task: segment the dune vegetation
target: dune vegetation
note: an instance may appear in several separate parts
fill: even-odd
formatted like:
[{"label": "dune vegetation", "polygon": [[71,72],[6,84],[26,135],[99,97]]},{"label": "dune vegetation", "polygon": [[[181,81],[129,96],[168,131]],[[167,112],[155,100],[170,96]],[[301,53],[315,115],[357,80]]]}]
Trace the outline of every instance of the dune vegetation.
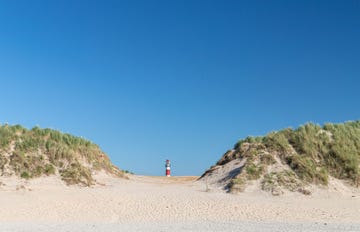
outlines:
[{"label": "dune vegetation", "polygon": [[85,186],[89,186],[95,183],[92,172],[103,170],[110,174],[118,176],[123,176],[123,172],[111,163],[107,155],[105,155],[97,145],[85,139],[50,129],[43,129],[36,127],[29,130],[19,125],[11,126],[7,124],[0,126],[0,176],[7,176],[16,175],[22,178],[28,179],[43,176],[58,175],[68,184],[79,184]]},{"label": "dune vegetation", "polygon": [[233,176],[226,187],[230,192],[243,191],[249,181],[255,180],[259,180],[263,190],[272,192],[274,195],[278,195],[283,188],[292,191],[299,191],[307,195],[309,192],[303,187],[310,184],[327,186],[330,176],[342,180],[351,185],[356,187],[360,186],[360,121],[351,121],[340,124],[334,124],[328,123],[322,126],[311,123],[308,123],[296,129],[289,128],[276,132],[272,132],[265,136],[253,137],[248,137],[237,142],[233,149],[226,152],[216,165],[211,168],[203,176],[210,174],[213,170],[234,160],[247,160],[237,175]]}]

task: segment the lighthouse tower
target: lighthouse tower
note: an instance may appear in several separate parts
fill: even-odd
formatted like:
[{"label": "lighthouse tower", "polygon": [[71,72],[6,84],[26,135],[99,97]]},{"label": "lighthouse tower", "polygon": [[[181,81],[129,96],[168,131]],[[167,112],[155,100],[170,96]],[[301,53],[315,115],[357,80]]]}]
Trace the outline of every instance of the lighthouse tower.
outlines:
[{"label": "lighthouse tower", "polygon": [[171,168],[170,160],[166,160],[165,169],[166,167],[166,172],[165,173],[167,177],[170,177],[170,166]]}]

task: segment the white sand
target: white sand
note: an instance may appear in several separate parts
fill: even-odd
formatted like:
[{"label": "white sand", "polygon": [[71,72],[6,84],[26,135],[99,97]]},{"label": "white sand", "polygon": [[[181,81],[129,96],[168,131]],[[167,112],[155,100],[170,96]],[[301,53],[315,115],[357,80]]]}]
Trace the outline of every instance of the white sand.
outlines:
[{"label": "white sand", "polygon": [[99,175],[99,182],[104,184],[90,188],[68,187],[54,177],[38,179],[21,183],[15,178],[0,179],[5,185],[0,186],[0,231],[171,231],[303,231],[360,231],[360,197],[359,192],[330,191],[342,186],[331,185],[330,190],[319,191],[311,196],[304,196],[296,193],[278,197],[274,197],[259,191],[254,191],[236,195],[228,194],[215,190],[207,191],[205,182],[195,182],[193,178],[175,178],[134,176],[127,180],[110,178],[104,175]]}]

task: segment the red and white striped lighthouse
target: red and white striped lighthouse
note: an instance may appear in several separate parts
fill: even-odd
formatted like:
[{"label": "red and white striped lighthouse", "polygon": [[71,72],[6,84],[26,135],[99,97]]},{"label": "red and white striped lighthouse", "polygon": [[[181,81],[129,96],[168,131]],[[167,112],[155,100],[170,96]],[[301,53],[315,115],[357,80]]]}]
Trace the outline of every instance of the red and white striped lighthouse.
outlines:
[{"label": "red and white striped lighthouse", "polygon": [[170,177],[170,166],[171,168],[170,160],[166,160],[165,169],[166,167],[166,172],[165,173],[167,177]]}]

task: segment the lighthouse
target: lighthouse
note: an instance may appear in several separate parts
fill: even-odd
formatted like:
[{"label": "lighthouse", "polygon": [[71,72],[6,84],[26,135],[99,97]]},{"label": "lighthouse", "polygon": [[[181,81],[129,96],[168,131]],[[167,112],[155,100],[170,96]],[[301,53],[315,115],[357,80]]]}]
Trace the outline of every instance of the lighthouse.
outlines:
[{"label": "lighthouse", "polygon": [[166,167],[166,172],[165,173],[167,177],[170,177],[170,166],[171,168],[170,160],[166,160],[165,169]]}]

